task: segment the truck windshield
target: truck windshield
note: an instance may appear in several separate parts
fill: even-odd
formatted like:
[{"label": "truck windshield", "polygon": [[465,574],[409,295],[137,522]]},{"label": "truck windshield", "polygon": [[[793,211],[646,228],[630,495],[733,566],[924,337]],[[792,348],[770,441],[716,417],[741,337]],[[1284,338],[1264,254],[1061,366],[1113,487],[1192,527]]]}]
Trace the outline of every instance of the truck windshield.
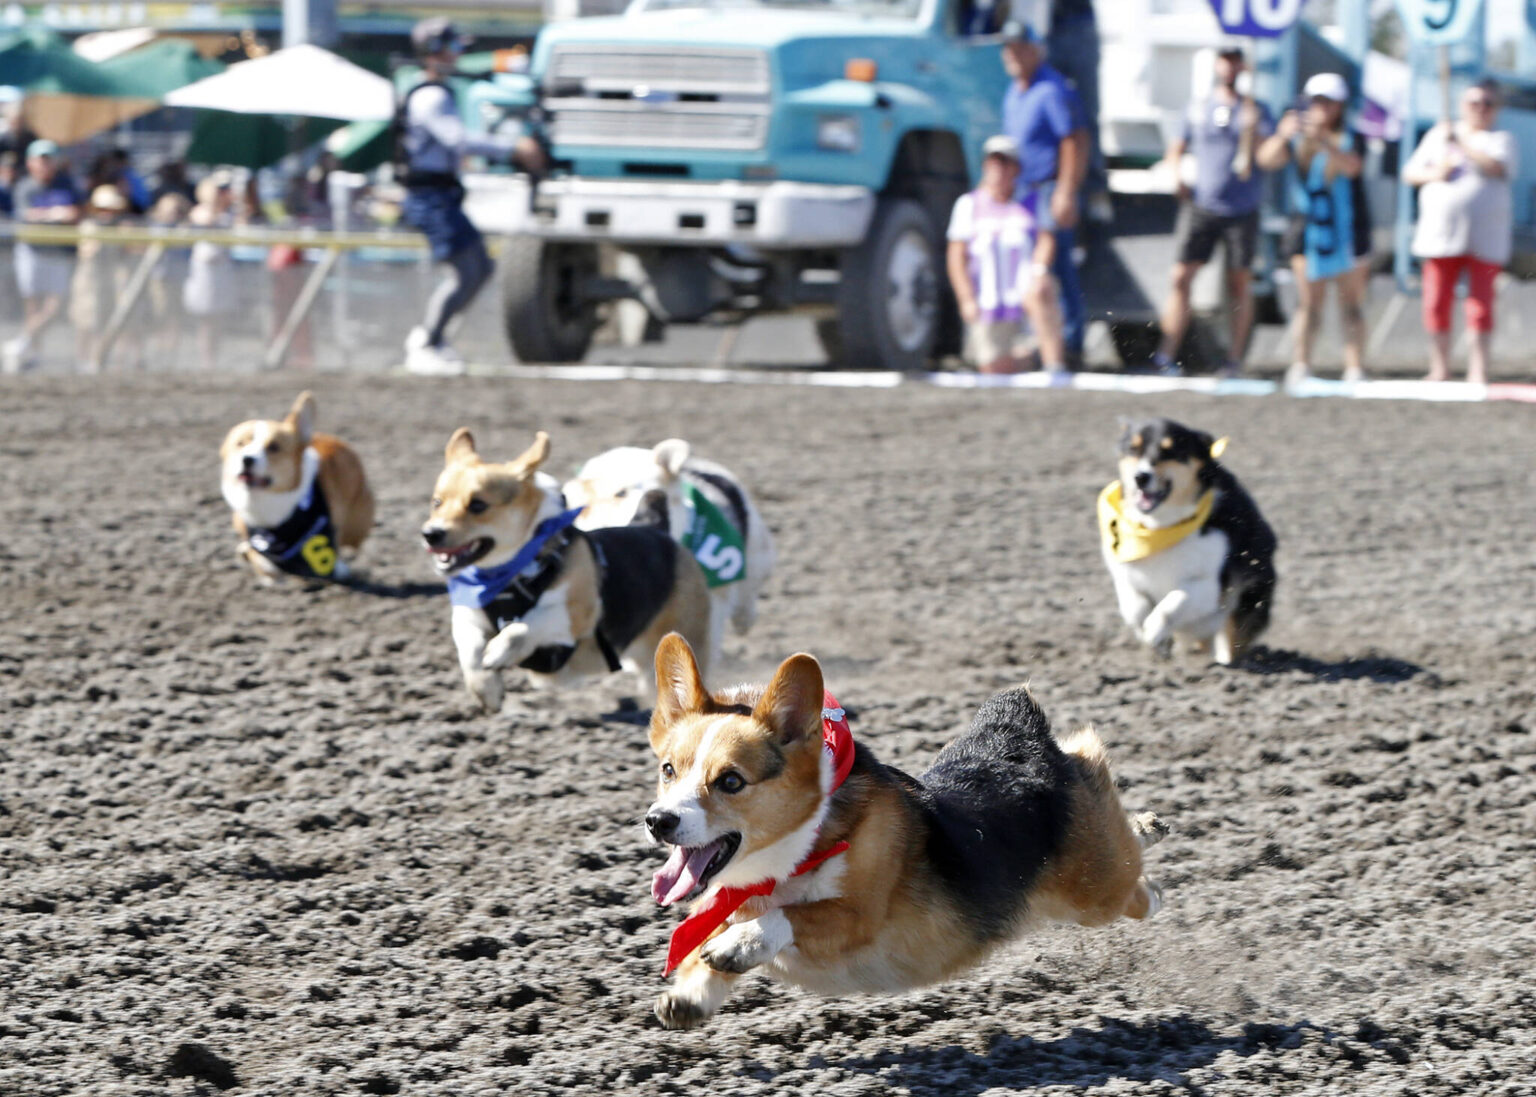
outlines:
[{"label": "truck windshield", "polygon": [[822,12],[835,14],[907,19],[915,18],[922,8],[923,0],[635,0],[630,11],[653,11],[692,8],[746,8],[750,7],[791,8],[809,13]]}]

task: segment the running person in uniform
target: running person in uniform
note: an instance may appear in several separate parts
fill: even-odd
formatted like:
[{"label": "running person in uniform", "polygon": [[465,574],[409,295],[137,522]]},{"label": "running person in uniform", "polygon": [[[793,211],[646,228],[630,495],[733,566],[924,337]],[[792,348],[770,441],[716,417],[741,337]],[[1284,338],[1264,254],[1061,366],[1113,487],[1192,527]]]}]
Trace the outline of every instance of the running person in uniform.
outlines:
[{"label": "running person in uniform", "polygon": [[541,173],[547,160],[541,145],[530,136],[470,135],[462,122],[453,88],[447,83],[468,41],[444,18],[427,18],[414,25],[411,41],[423,68],[423,80],[408,92],[396,111],[397,155],[407,193],[403,211],[405,221],[428,237],[434,261],[449,264],[449,274],[430,297],[424,321],[406,338],[406,369],[413,373],[448,376],[464,372],[464,361],[448,343],[447,330],[453,318],[467,308],[494,273],[482,236],[462,211],[464,192],[459,179],[460,160],[465,154],[507,158],[527,172]]}]

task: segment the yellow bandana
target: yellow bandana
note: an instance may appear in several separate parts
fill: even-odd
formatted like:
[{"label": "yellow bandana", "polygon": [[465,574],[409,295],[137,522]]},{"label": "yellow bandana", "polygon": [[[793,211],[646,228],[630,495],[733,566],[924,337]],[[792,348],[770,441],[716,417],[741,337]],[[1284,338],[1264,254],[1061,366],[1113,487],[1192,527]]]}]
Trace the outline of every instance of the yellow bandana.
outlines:
[{"label": "yellow bandana", "polygon": [[1184,521],[1168,527],[1148,528],[1123,509],[1123,487],[1118,479],[1106,486],[1098,498],[1098,515],[1102,539],[1105,546],[1118,562],[1131,562],[1143,559],[1169,548],[1202,529],[1210,516],[1214,505],[1214,492],[1207,491],[1199,498],[1194,515]]}]

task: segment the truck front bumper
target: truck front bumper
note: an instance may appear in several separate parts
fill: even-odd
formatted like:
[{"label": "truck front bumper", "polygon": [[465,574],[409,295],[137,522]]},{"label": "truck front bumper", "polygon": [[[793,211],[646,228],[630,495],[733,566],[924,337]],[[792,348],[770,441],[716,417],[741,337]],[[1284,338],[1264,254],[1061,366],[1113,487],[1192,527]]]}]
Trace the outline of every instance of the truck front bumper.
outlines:
[{"label": "truck front bumper", "polygon": [[681,182],[562,178],[542,181],[533,195],[526,177],[484,174],[465,177],[466,213],[481,230],[490,233],[525,233],[554,240],[668,246],[747,245],[767,250],[850,247],[862,241],[875,208],[875,194],[865,187],[779,182]]}]

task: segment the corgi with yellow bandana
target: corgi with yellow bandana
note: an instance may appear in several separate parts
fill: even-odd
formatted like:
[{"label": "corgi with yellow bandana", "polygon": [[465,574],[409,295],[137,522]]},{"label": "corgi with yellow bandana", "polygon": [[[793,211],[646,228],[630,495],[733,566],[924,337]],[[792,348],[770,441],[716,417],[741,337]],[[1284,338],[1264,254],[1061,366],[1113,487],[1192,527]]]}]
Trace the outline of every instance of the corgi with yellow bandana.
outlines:
[{"label": "corgi with yellow bandana", "polygon": [[1161,891],[1142,875],[1142,852],[1167,832],[1151,812],[1129,818],[1121,805],[1101,741],[1091,728],[1058,742],[1039,706],[1024,687],[1002,691],[983,705],[970,726],[916,779],[882,763],[852,736],[845,714],[826,689],[818,661],[802,653],[784,661],[768,684],[709,692],[688,643],[672,634],[656,650],[657,695],[649,735],[659,766],[657,797],[644,819],[648,833],[669,852],[652,883],[653,898],[664,906],[698,900],[674,933],[665,968],[677,978],[654,1008],[665,1028],[696,1028],[716,1012],[742,974],[755,970],[820,994],[894,993],[949,978],[1046,920],[1094,926],[1151,916],[1161,904]]},{"label": "corgi with yellow bandana", "polygon": [[233,514],[233,525],[240,538],[238,551],[265,583],[288,575],[304,579],[344,580],[350,577],[350,561],[374,527],[374,499],[358,455],[343,440],[315,431],[316,403],[311,393],[305,390],[282,420],[248,420],[230,429],[221,447],[221,491]]},{"label": "corgi with yellow bandana", "polygon": [[1277,537],[1237,478],[1219,462],[1226,441],[1167,419],[1122,420],[1118,477],[1099,494],[1098,511],[1103,557],[1112,578],[1121,616],[1137,637],[1159,654],[1168,654],[1176,636],[1196,650],[1210,649],[1216,662],[1228,666],[1239,659],[1269,624],[1277,577],[1274,562]]}]

